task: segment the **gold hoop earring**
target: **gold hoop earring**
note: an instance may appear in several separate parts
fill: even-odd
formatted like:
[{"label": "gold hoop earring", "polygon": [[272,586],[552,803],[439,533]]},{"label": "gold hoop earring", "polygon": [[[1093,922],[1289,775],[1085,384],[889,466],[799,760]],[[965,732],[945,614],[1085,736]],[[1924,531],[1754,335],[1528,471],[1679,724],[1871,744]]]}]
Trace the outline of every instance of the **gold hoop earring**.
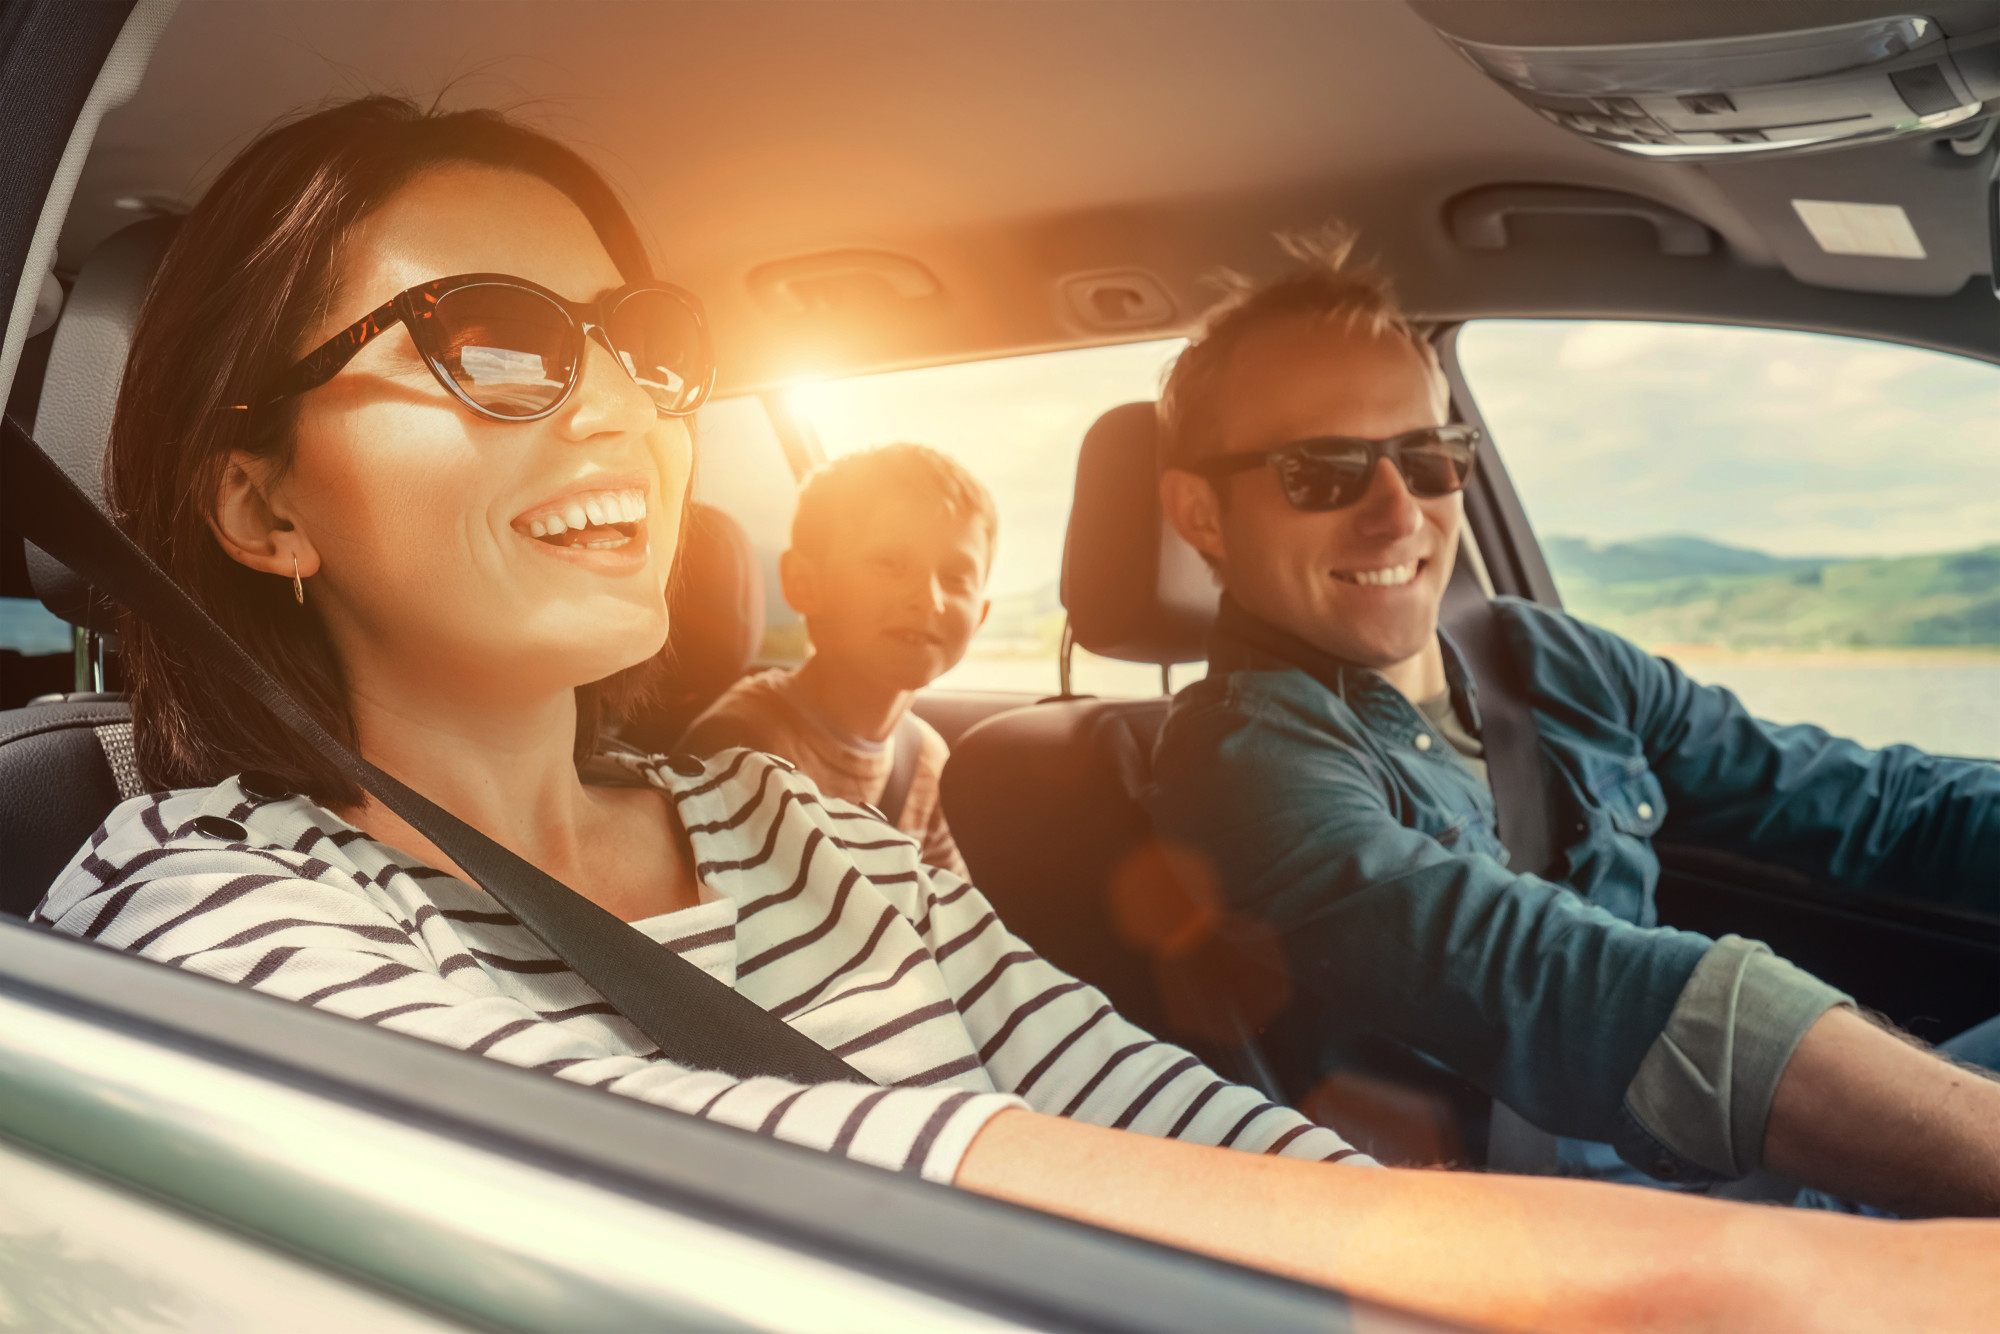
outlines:
[{"label": "gold hoop earring", "polygon": [[296,555],[292,562],[294,566],[294,580],[293,578],[295,600],[300,606],[305,602],[302,580],[300,575]]}]

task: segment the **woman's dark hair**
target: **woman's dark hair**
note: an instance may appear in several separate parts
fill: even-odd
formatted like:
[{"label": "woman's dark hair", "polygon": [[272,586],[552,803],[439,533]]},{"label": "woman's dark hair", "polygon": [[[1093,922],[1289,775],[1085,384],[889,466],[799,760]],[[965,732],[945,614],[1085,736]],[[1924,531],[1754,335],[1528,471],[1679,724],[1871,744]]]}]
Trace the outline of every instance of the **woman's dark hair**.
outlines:
[{"label": "woman's dark hair", "polygon": [[[135,541],[338,738],[357,741],[348,690],[331,641],[312,606],[294,603],[290,580],[251,570],[226,555],[210,527],[224,470],[236,450],[271,459],[282,471],[294,446],[295,406],[261,407],[261,390],[294,360],[307,333],[329,313],[339,244],[350,231],[418,174],[449,163],[493,166],[539,177],[576,203],[628,283],[652,277],[647,251],[629,215],[603,177],[574,151],[493,111],[429,112],[404,99],[376,96],[341,104],[270,129],[234,159],[182,223],[154,278],[135,335],[110,437],[106,489],[115,516]],[[364,795],[244,691],[220,679],[136,617],[122,626],[122,661],[131,689],[139,765],[148,782],[167,787],[209,786],[237,772],[260,771],[327,804],[357,805]],[[578,691],[578,757],[594,749],[603,713],[627,706],[643,693],[651,664],[643,664]]]}]

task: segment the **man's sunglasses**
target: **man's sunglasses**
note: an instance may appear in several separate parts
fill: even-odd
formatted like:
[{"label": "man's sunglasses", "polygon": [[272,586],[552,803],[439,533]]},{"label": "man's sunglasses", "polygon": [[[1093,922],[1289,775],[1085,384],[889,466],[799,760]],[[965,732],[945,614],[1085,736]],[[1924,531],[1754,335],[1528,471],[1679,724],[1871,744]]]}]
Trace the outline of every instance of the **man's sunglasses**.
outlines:
[{"label": "man's sunglasses", "polygon": [[570,397],[582,377],[588,338],[608,348],[663,415],[682,416],[694,412],[708,396],[715,378],[715,364],[701,306],[691,294],[662,283],[628,285],[590,302],[572,302],[531,281],[502,274],[476,273],[440,278],[405,290],[316,348],[277,380],[269,397],[272,402],[324,385],[373,339],[400,321],[437,381],[472,412],[497,421],[530,421],[551,415]]},{"label": "man's sunglasses", "polygon": [[1187,464],[1187,470],[1215,481],[1229,475],[1267,465],[1273,468],[1286,501],[1296,510],[1315,513],[1336,510],[1357,503],[1368,488],[1377,460],[1388,459],[1401,475],[1412,496],[1434,498],[1461,491],[1472,470],[1481,430],[1461,424],[1420,429],[1380,440],[1348,437],[1320,437],[1297,441],[1271,450],[1216,454]]}]

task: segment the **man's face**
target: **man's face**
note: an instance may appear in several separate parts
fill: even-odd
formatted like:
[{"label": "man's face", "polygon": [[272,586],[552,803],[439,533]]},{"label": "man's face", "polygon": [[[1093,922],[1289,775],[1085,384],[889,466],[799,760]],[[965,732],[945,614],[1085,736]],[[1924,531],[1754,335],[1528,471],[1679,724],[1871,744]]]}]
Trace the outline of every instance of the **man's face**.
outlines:
[{"label": "man's face", "polygon": [[[1207,543],[1230,593],[1246,610],[1346,661],[1388,672],[1436,653],[1437,613],[1458,547],[1463,495],[1416,499],[1389,460],[1379,460],[1358,503],[1324,513],[1301,513],[1287,504],[1272,468],[1239,473],[1218,483],[1227,500],[1213,515]],[[1273,323],[1251,333],[1234,351],[1222,383],[1219,444],[1226,452],[1263,451],[1306,438],[1336,435],[1377,439],[1445,423],[1446,401],[1441,387],[1421,354],[1405,338],[1355,333],[1303,318]]]},{"label": "man's face", "polygon": [[844,518],[838,539],[823,553],[810,557],[787,551],[782,569],[787,600],[805,617],[815,653],[883,691],[917,690],[958,663],[990,608],[983,592],[991,554],[984,529],[975,518],[950,516],[930,497],[893,488],[869,499]]}]

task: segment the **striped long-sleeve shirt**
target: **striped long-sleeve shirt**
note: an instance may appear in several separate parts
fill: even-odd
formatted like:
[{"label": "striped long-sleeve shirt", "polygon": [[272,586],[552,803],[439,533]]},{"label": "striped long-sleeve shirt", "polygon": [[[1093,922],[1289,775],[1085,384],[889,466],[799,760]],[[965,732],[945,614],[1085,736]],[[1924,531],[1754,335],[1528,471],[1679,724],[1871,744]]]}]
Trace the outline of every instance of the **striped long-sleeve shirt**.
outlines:
[{"label": "striped long-sleeve shirt", "polygon": [[672,802],[693,846],[701,903],[631,924],[843,1058],[876,1084],[805,1085],[684,1068],[671,1062],[484,891],[379,843],[302,796],[267,799],[233,778],[212,788],[138,797],[119,806],[59,877],[35,915],[57,930],[421,1038],[876,1165],[948,1183],[976,1132],[995,1113],[1015,1105],[1149,1134],[1316,1160],[1368,1163],[1333,1132],[1215,1075],[1189,1054],[1126,1023],[1098,991],[1054,968],[1008,931],[972,884],[920,863],[917,845],[862,807],[826,798],[782,760],[738,749],[707,761],[619,759],[623,781],[650,783]]}]

